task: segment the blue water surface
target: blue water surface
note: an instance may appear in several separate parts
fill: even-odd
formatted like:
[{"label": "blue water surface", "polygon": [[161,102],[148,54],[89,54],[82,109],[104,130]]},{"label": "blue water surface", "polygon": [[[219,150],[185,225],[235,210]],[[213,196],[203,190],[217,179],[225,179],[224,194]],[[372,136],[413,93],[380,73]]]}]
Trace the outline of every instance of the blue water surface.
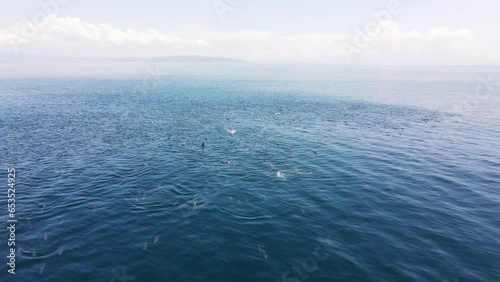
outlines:
[{"label": "blue water surface", "polygon": [[15,277],[7,273],[7,229],[0,234],[0,281],[239,281],[500,281],[500,126],[499,72],[494,69],[437,72],[389,69],[364,71],[349,70],[348,77],[340,69],[319,80],[258,79],[197,76],[168,76],[152,84],[140,79],[56,78],[0,79],[0,157],[2,192],[1,222],[7,221],[6,197],[8,167],[16,168],[17,231],[17,263]]}]

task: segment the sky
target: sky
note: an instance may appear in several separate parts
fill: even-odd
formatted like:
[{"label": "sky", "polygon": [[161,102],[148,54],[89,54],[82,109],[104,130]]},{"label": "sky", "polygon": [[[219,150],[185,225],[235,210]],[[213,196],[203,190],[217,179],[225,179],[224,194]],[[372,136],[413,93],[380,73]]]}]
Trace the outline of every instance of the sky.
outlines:
[{"label": "sky", "polygon": [[500,0],[352,0],[348,1],[321,0],[120,0],[0,0],[3,5],[0,11],[0,60],[14,61],[42,57],[143,57],[181,55],[197,55],[230,57],[258,63],[331,64],[422,65],[500,65],[500,18],[497,13],[500,9]]}]

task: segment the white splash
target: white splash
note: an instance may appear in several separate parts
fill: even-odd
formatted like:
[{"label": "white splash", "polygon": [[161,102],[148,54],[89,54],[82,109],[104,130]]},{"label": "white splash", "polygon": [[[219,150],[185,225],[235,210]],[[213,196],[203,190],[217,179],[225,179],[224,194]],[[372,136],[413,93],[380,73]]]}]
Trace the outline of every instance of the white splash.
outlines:
[{"label": "white splash", "polygon": [[287,178],[287,174],[280,171],[278,171],[276,175],[277,175],[278,178],[285,179]]}]

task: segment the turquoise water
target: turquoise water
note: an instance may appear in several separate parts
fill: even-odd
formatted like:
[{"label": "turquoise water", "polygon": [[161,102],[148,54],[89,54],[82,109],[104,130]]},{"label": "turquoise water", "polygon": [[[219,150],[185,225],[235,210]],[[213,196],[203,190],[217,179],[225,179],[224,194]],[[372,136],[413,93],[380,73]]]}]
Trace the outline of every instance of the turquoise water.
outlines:
[{"label": "turquoise water", "polygon": [[[0,235],[0,251],[4,258],[0,268],[0,281],[427,281],[500,281],[500,245],[500,119],[499,72],[496,68],[457,70],[343,70],[301,69],[311,78],[316,72],[321,79],[252,78],[248,75],[237,78],[202,75],[173,75],[161,78],[161,82],[145,84],[141,78],[119,79],[72,78],[0,79],[0,163],[5,191],[8,167],[14,167],[17,172],[17,255],[16,276],[7,275],[7,230]],[[2,208],[1,218],[4,223],[7,218],[6,208]]]}]

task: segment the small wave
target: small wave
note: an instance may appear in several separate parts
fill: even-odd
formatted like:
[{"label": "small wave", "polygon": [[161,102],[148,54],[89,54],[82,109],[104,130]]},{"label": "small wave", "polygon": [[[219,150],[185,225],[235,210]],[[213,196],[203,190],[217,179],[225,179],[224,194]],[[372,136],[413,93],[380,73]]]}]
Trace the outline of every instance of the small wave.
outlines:
[{"label": "small wave", "polygon": [[155,212],[173,209],[178,209],[191,202],[198,197],[198,194],[194,191],[178,185],[169,185],[161,184],[156,187],[151,189],[133,189],[129,190],[129,194],[127,200],[133,212],[141,213],[148,212]]},{"label": "small wave", "polygon": [[224,212],[230,215],[240,219],[251,220],[266,218],[273,216],[273,206],[276,204],[265,196],[249,192],[243,191],[235,191],[235,192],[224,194],[221,199],[220,209]]},{"label": "small wave", "polygon": [[19,245],[17,252],[17,256],[27,259],[34,259],[32,260],[45,259],[57,255],[61,252],[60,240],[52,241],[44,239],[39,241],[41,242],[31,247],[32,246],[25,247],[25,245]]},{"label": "small wave", "polygon": [[288,171],[277,171],[276,176],[281,179],[284,180],[286,180],[293,176],[296,176],[304,174],[298,169],[296,168],[293,169]]}]

